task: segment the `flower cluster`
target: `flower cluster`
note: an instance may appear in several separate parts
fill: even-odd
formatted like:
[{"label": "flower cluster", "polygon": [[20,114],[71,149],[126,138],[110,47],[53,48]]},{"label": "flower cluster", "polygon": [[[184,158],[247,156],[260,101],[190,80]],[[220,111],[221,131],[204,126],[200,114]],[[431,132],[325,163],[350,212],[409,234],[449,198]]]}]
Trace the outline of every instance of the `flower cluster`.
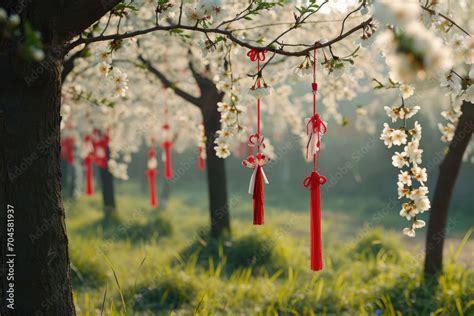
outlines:
[{"label": "flower cluster", "polygon": [[402,105],[404,106],[394,106],[390,107],[386,106],[384,108],[386,112],[386,113],[392,120],[392,122],[396,122],[399,119],[405,120],[410,118],[416,114],[419,110],[420,108],[419,106],[409,107]]},{"label": "flower cluster", "polygon": [[110,159],[108,162],[108,168],[112,175],[117,178],[123,180],[128,180],[129,178],[127,170],[128,170],[128,164],[124,162],[124,163],[117,162],[116,160]]},{"label": "flower cluster", "polygon": [[213,23],[215,17],[216,17],[220,14],[222,10],[221,6],[220,1],[216,0],[201,0],[193,7],[186,7],[184,13],[185,16],[189,23],[196,24],[200,23],[204,25],[208,25]]},{"label": "flower cluster", "polygon": [[105,51],[99,51],[98,56],[100,61],[97,66],[98,72],[105,77],[110,79],[113,84],[114,95],[117,97],[125,97],[127,93],[128,89],[128,78],[127,74],[122,72],[119,68],[111,66],[110,61],[111,57],[109,52]]},{"label": "flower cluster", "polygon": [[267,96],[273,93],[273,88],[266,83],[263,77],[264,76],[259,75],[256,80],[254,84],[252,86],[249,91],[249,94],[256,98],[262,98],[263,96]]},{"label": "flower cluster", "polygon": [[440,123],[438,123],[438,127],[442,135],[440,139],[444,142],[451,142],[454,136],[454,134],[459,118],[462,114],[460,105],[452,105],[450,109],[446,111],[442,111],[441,114],[448,122],[444,125]]},{"label": "flower cluster", "polygon": [[308,54],[303,61],[303,62],[298,65],[294,70],[294,73],[301,77],[308,75],[312,75],[313,73],[314,62]]},{"label": "flower cluster", "polygon": [[412,129],[406,129],[406,121],[407,115],[412,116],[418,111],[417,107],[409,108],[404,105],[398,107],[386,108],[388,116],[395,122],[400,119],[403,120],[403,126],[399,128],[393,128],[384,122],[384,128],[380,138],[388,148],[404,145],[404,150],[400,152],[395,152],[392,158],[392,165],[397,168],[401,169],[398,178],[397,186],[398,188],[398,199],[405,198],[409,200],[403,204],[399,215],[411,221],[411,226],[403,230],[403,233],[411,237],[415,237],[415,229],[420,228],[425,226],[425,222],[417,218],[417,214],[427,211],[430,207],[430,202],[427,196],[428,190],[425,184],[427,180],[427,175],[426,168],[419,167],[422,161],[422,156],[423,150],[419,148],[419,144],[421,137],[421,125],[416,121]]},{"label": "flower cluster", "polygon": [[449,70],[452,66],[453,62],[450,49],[446,47],[442,39],[429,30],[419,19],[421,15],[421,10],[418,2],[377,1],[374,6],[375,16],[380,23],[389,27],[378,36],[378,46],[384,52],[385,60],[391,71],[391,77],[399,81],[409,82],[418,79],[423,79],[433,74],[443,73]]},{"label": "flower cluster", "polygon": [[239,115],[243,113],[243,110],[238,106],[229,104],[225,102],[218,102],[218,110],[221,115],[220,123],[221,121],[221,129],[217,131],[217,136],[214,142],[217,145],[214,147],[216,154],[219,158],[226,158],[230,155],[229,142],[232,137],[243,130],[243,128],[239,122]]}]

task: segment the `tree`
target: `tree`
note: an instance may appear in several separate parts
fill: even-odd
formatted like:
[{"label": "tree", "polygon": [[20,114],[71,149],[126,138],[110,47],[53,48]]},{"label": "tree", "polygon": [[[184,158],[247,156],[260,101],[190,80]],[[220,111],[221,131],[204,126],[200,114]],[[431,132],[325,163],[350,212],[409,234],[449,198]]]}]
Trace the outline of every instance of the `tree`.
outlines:
[{"label": "tree", "polygon": [[220,237],[226,234],[230,233],[230,220],[227,189],[225,166],[224,160],[216,157],[213,146],[217,131],[221,128],[220,120],[221,116],[218,110],[218,103],[223,101],[224,93],[218,90],[214,82],[197,71],[190,60],[188,64],[190,70],[195,80],[200,92],[200,97],[195,97],[184,91],[175,85],[161,72],[142,56],[139,56],[139,60],[145,65],[147,69],[157,77],[162,82],[165,87],[172,87],[176,94],[188,102],[198,107],[201,111],[203,118],[206,139],[207,139],[206,149],[207,165],[207,176],[211,225],[211,236],[216,237]]},{"label": "tree", "polygon": [[443,256],[444,242],[447,232],[447,223],[449,206],[455,183],[459,173],[463,157],[474,130],[474,105],[468,102],[464,102],[462,108],[462,114],[459,119],[459,122],[454,133],[454,137],[449,146],[449,150],[439,168],[439,173],[433,198],[433,205],[430,216],[429,221],[426,240],[426,253],[424,267],[425,278],[429,280],[436,276],[442,271],[443,265]]},{"label": "tree", "polygon": [[[119,1],[98,2],[85,0],[72,2],[44,1],[33,1],[19,4],[15,2],[5,1],[0,2],[0,6],[10,14],[16,13],[26,18],[33,28],[41,32],[45,56],[42,63],[32,61],[22,55],[20,38],[2,39],[0,58],[1,79],[0,110],[3,114],[3,128],[0,150],[1,181],[0,206],[3,218],[8,205],[13,206],[15,211],[15,233],[14,237],[15,265],[15,310],[9,309],[5,305],[7,294],[5,281],[6,261],[2,261],[2,315],[75,315],[72,297],[71,278],[68,254],[68,246],[61,195],[59,147],[61,88],[61,70],[65,44],[73,37],[79,34],[116,5]],[[43,229],[37,239],[32,234],[38,227]]]}]

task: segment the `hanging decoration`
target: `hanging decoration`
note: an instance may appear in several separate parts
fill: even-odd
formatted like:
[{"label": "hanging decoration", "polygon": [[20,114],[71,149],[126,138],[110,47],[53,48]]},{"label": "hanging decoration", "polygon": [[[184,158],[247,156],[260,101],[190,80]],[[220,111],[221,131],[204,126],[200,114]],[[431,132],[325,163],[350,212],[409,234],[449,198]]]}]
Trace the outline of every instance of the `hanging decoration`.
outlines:
[{"label": "hanging decoration", "polygon": [[94,190],[93,187],[93,173],[94,149],[92,137],[92,136],[88,134],[84,137],[82,157],[84,157],[84,165],[86,177],[86,194],[89,196],[93,195]]},{"label": "hanging decoration", "polygon": [[[163,138],[164,140],[161,145],[164,151],[163,158],[165,166],[164,175],[165,179],[169,180],[173,178],[172,157],[172,152],[173,142],[171,132],[171,127],[169,123],[169,112],[167,103],[165,103],[164,118],[165,122],[162,127],[163,131]],[[166,88],[164,93],[166,94]],[[165,97],[166,100],[166,95]]]},{"label": "hanging decoration", "polygon": [[164,151],[163,159],[164,161],[165,166],[164,175],[165,179],[169,180],[172,179],[173,175],[172,162],[172,155],[171,151],[172,151],[173,144],[172,140],[170,136],[170,125],[168,124],[164,124],[163,126],[164,136],[165,134],[164,140],[162,143],[162,147]]},{"label": "hanging decoration", "polygon": [[312,85],[313,101],[313,113],[312,117],[306,119],[306,132],[309,138],[306,148],[306,154],[307,158],[312,156],[313,162],[313,170],[309,176],[304,181],[304,186],[310,188],[310,217],[311,224],[310,228],[311,234],[311,269],[314,271],[318,271],[322,270],[322,252],[321,229],[321,205],[320,186],[325,184],[327,180],[324,176],[320,175],[317,170],[317,159],[320,153],[321,141],[321,136],[325,134],[327,130],[326,124],[321,118],[316,110],[318,85],[316,81],[316,69],[317,61],[315,48],[313,55],[313,81]]},{"label": "hanging decoration", "polygon": [[261,134],[261,104],[260,97],[269,91],[263,90],[268,88],[261,74],[260,62],[265,60],[265,53],[268,51],[262,51],[252,49],[247,54],[251,61],[257,61],[257,78],[251,89],[251,93],[257,97],[257,133],[250,136],[248,142],[249,147],[257,149],[257,155],[249,155],[247,159],[242,162],[243,166],[253,169],[248,192],[253,195],[253,225],[264,225],[264,183],[269,184],[268,180],[263,169],[269,160],[269,158],[262,154],[261,150],[265,148],[264,138]]},{"label": "hanging decoration", "polygon": [[103,133],[99,130],[98,129],[94,129],[93,134],[94,138],[93,136],[92,142],[93,140],[94,156],[94,161],[97,166],[103,169],[107,168],[108,160],[107,154],[109,141],[108,131],[107,133]]},{"label": "hanging decoration", "polygon": [[148,179],[150,191],[150,202],[152,207],[155,208],[158,206],[158,201],[156,195],[156,177],[158,173],[157,166],[158,166],[158,162],[156,158],[156,152],[154,148],[154,141],[152,138],[151,143],[151,145],[149,149],[148,154],[147,170],[146,172]]},{"label": "hanging decoration", "polygon": [[199,126],[200,135],[198,147],[198,167],[200,171],[203,171],[205,168],[206,153],[205,148],[207,139],[205,134],[204,125],[202,122]]}]

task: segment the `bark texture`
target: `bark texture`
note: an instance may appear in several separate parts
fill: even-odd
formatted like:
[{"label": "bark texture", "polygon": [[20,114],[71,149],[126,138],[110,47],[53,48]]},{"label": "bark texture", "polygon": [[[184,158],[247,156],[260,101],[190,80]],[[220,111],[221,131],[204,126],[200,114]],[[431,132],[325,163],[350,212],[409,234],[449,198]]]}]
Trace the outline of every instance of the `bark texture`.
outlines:
[{"label": "bark texture", "polygon": [[204,121],[205,133],[207,138],[206,151],[207,177],[209,197],[210,214],[211,224],[211,236],[217,238],[230,233],[230,220],[228,200],[227,186],[225,164],[225,160],[216,156],[214,149],[214,141],[216,133],[220,128],[220,113],[217,109],[217,103],[223,100],[221,95],[214,93],[207,94],[208,101],[203,104],[202,110]]},{"label": "bark texture", "polygon": [[[13,206],[15,211],[15,270],[15,310],[3,309],[1,315],[75,315],[72,295],[67,236],[64,220],[65,216],[61,198],[60,143],[61,60],[51,57],[48,64],[41,65],[41,73],[37,72],[38,78],[32,81],[25,80],[38,65],[23,61],[13,54],[0,55],[0,65],[1,79],[0,106],[4,114],[5,131],[2,136],[3,141],[0,148],[2,163],[7,174],[2,179],[2,198],[0,205],[3,214],[8,204]],[[6,227],[2,226],[2,238]],[[3,292],[2,306],[5,301]]]},{"label": "bark texture", "polygon": [[443,250],[444,242],[447,232],[447,223],[449,206],[455,184],[462,162],[462,158],[474,131],[474,105],[465,101],[462,106],[462,113],[457,126],[453,140],[450,144],[448,152],[439,168],[439,174],[432,203],[428,226],[426,244],[426,254],[424,266],[424,272],[426,280],[432,278],[442,271],[443,263]]},{"label": "bark texture", "polygon": [[28,21],[33,29],[40,32],[46,58],[40,63],[30,61],[23,52],[24,37],[15,35],[3,38],[4,34],[0,29],[0,112],[3,117],[0,138],[0,212],[3,223],[0,229],[1,243],[5,243],[5,213],[8,205],[13,205],[15,217],[14,248],[15,257],[14,276],[15,301],[14,310],[6,308],[5,277],[5,250],[2,245],[2,267],[0,274],[2,281],[0,315],[37,315],[60,316],[75,315],[72,294],[68,242],[64,219],[65,215],[61,197],[60,140],[61,73],[66,41],[79,34],[116,5],[121,0],[108,0],[104,1],[86,0],[67,1],[59,0],[40,0],[22,1],[0,0],[0,6],[10,14],[17,13],[23,22]]}]

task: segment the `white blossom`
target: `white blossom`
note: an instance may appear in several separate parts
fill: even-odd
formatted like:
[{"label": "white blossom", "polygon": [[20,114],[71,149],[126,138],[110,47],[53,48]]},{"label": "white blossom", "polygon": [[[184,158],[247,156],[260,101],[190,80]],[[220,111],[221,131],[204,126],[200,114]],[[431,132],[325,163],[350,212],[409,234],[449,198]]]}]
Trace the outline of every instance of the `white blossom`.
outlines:
[{"label": "white blossom", "polygon": [[405,131],[400,129],[396,129],[398,130],[394,130],[391,134],[391,136],[393,144],[398,146],[399,145],[406,144],[407,140],[407,135]]},{"label": "white blossom", "polygon": [[412,86],[406,84],[402,84],[400,87],[400,91],[402,95],[403,98],[406,99],[413,95],[415,90],[416,89]]},{"label": "white blossom", "polygon": [[392,158],[392,162],[393,166],[398,167],[396,168],[401,168],[409,165],[407,160],[406,158],[406,154],[405,152],[399,153],[400,152],[395,152],[395,154]]}]

